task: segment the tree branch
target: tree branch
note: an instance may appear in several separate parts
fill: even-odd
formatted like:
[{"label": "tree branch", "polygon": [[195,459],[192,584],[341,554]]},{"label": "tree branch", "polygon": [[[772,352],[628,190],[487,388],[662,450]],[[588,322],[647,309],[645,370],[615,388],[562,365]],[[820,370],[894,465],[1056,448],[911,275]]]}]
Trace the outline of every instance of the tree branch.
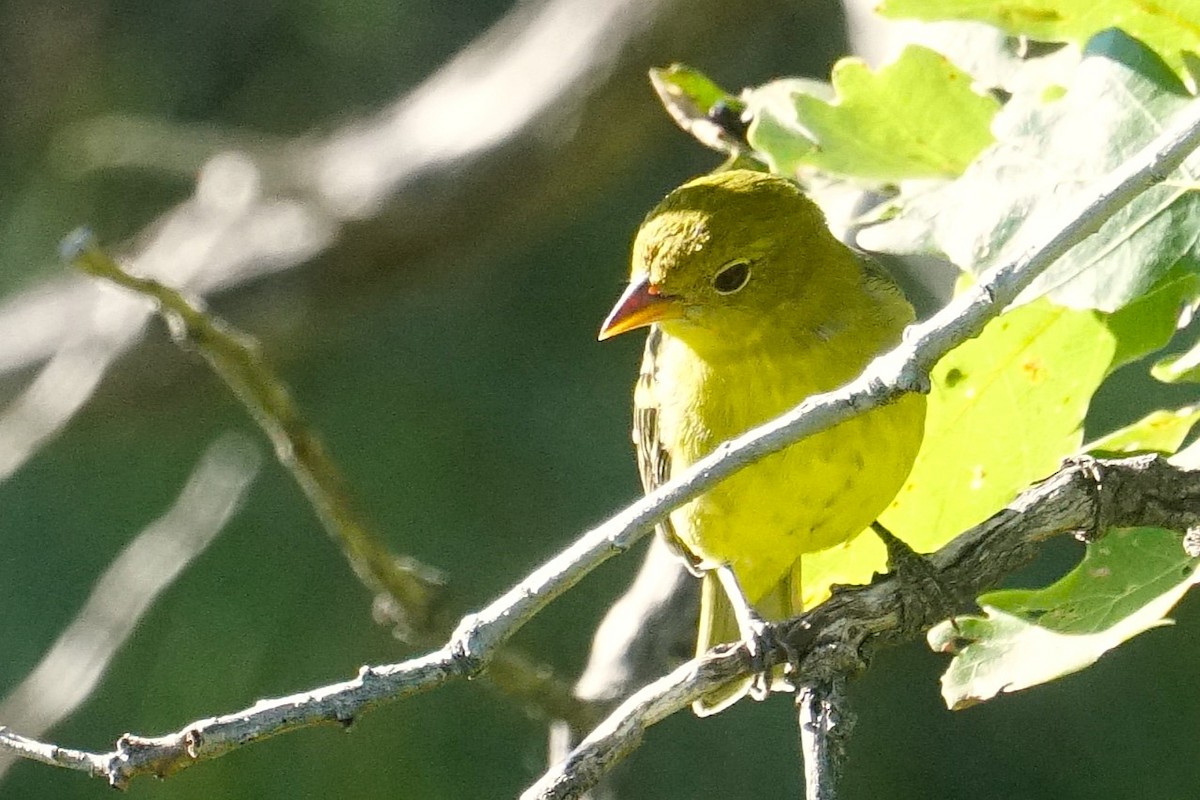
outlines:
[{"label": "tree branch", "polygon": [[[844,589],[810,611],[779,625],[780,659],[799,655],[796,674],[805,676],[805,684],[834,686],[863,672],[876,650],[916,639],[945,615],[947,599],[957,608],[971,606],[976,596],[998,585],[1008,575],[1033,560],[1046,540],[1065,533],[1088,532],[1115,527],[1158,527],[1182,532],[1200,523],[1200,470],[1179,470],[1157,455],[1106,461],[1071,462],[1050,478],[1022,493],[1013,503],[927,557],[938,581],[951,594],[934,599],[915,593],[912,584],[890,574],[877,577],[869,586]],[[522,795],[522,800],[567,800],[580,797],[639,744],[647,728],[729,681],[748,675],[754,667],[745,642],[717,647],[636,693],[612,713],[562,762],[555,765]]]},{"label": "tree branch", "polygon": [[[421,658],[377,669],[365,669],[357,680],[255,706],[240,714],[203,721],[167,738],[147,740],[124,736],[106,772],[114,785],[123,785],[133,774],[169,772],[223,753],[236,745],[324,721],[347,721],[374,704],[431,689],[455,677],[471,677],[483,671],[497,649],[539,611],[607,559],[629,548],[672,510],[699,495],[748,464],[851,417],[928,386],[928,369],[955,346],[975,335],[1053,261],[1096,230],[1122,205],[1171,173],[1200,142],[1200,101],[1195,101],[1180,114],[1170,129],[1096,187],[1091,201],[1046,242],[984,276],[975,288],[963,294],[927,322],[909,328],[900,346],[873,361],[859,378],[839,390],[812,397],[778,418],[720,446],[681,475],[592,530],[481,611],[464,618],[445,646]],[[893,606],[873,619],[877,629],[849,625],[855,617],[843,598],[850,592],[831,598],[794,626],[782,626],[791,644],[804,643],[812,630],[825,630],[812,621],[830,619],[829,629],[844,632],[853,648],[822,648],[800,662],[798,672],[814,680],[848,674],[859,663],[867,642],[886,642],[908,617],[922,616]],[[696,682],[703,693],[751,668],[743,647],[714,662],[709,656],[694,665],[695,682],[674,689],[669,702],[658,702],[638,691],[611,719],[636,700],[649,705],[653,722],[694,699]],[[1092,530],[1095,514],[1085,522],[1075,521],[1070,528]],[[596,733],[582,742],[575,754],[592,747]],[[1168,495],[1159,498],[1158,507],[1167,508]],[[886,579],[870,586],[870,591],[889,584]],[[938,554],[958,552],[953,543]],[[849,660],[836,664],[838,654]]]},{"label": "tree branch", "polygon": [[845,681],[841,680],[830,684],[806,685],[797,688],[795,705],[797,710],[800,743],[804,767],[805,797],[809,800],[835,800],[845,758],[845,746],[854,721],[846,706]]},{"label": "tree branch", "polygon": [[290,471],[330,536],[341,545],[357,576],[374,592],[387,592],[407,616],[401,622],[418,632],[429,629],[443,587],[439,577],[428,568],[418,568],[404,560],[393,557],[353,503],[348,484],[315,432],[309,427],[287,388],[260,354],[254,341],[186,298],[180,291],[153,279],[132,275],[100,248],[89,230],[79,229],[67,237],[62,244],[64,258],[79,269],[151,300],[180,345],[195,348],[247,409],[272,442],[279,461]]},{"label": "tree branch", "polygon": [[132,778],[142,775],[166,776],[197,763],[218,757],[241,746],[287,732],[324,723],[351,724],[357,715],[384,701],[396,700],[431,689],[465,674],[462,661],[444,649],[400,664],[362,668],[355,679],[280,698],[260,701],[251,707],[232,714],[196,721],[169,735],[151,738],[128,734],[119,739],[113,752],[91,753],[66,749],[22,737],[0,726],[0,750],[104,778],[115,788],[125,788]]}]

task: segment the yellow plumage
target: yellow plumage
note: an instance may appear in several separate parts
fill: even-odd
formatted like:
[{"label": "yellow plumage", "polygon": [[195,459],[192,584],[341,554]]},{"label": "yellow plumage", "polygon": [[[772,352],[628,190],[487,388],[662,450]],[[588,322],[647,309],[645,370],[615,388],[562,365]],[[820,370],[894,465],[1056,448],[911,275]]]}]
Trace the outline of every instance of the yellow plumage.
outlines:
[{"label": "yellow plumage", "polygon": [[[833,389],[853,379],[874,356],[896,343],[913,310],[887,276],[837,240],[826,230],[821,212],[790,181],[756,172],[734,170],[700,178],[677,189],[649,214],[635,239],[631,285],[604,325],[602,338],[653,323],[635,395],[634,437],[644,484],[650,490],[720,444],[798,404],[809,395]],[[693,569],[705,576],[697,651],[740,637],[728,601],[714,576],[717,568],[730,567],[747,600],[764,619],[774,622],[800,612],[802,556],[844,542],[864,531],[893,498],[906,477],[921,441],[925,408],[924,397],[912,396],[855,418],[755,463],[674,512],[661,532],[676,544]],[[745,694],[746,684],[738,684],[697,704],[697,713],[714,713]]]}]

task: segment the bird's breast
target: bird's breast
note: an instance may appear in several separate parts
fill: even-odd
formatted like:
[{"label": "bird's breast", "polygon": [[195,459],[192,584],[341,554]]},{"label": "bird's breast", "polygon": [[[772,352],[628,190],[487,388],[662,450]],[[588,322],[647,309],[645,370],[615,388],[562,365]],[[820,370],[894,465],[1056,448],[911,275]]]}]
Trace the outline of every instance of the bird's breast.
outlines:
[{"label": "bird's breast", "polygon": [[[755,601],[775,585],[801,554],[824,549],[853,537],[868,527],[899,490],[915,457],[923,429],[924,397],[914,396],[854,418],[760,460],[672,514],[677,535],[705,567],[731,563],[751,601]],[[784,412],[812,394],[834,389],[856,376],[874,354],[835,346],[809,349],[763,347],[747,351],[743,357],[724,360],[702,359],[681,340],[666,336],[659,354],[657,377],[660,435],[676,472],[687,467],[725,441]]]}]

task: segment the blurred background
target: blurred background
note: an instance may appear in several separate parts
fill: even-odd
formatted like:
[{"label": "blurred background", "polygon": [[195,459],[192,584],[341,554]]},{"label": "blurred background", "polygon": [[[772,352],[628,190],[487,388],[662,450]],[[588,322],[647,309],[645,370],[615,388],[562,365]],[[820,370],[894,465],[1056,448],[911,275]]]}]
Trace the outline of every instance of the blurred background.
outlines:
[{"label": "blurred background", "polygon": [[[630,392],[641,344],[632,337],[598,345],[594,333],[626,277],[627,247],[641,216],[671,187],[719,162],[671,124],[646,81],[647,68],[684,60],[732,89],[790,74],[823,77],[839,55],[880,50],[860,11],[814,0],[561,0],[443,3],[420,0],[69,3],[0,1],[0,531],[0,699],[1,710],[95,689],[45,736],[66,746],[108,751],[121,733],[163,734],[199,718],[351,677],[360,665],[395,662],[413,653],[372,620],[371,601],[285,471],[267,456],[251,483],[250,449],[269,456],[267,442],[196,353],[180,351],[143,305],[69,274],[54,255],[60,238],[82,222],[141,271],[185,288],[261,342],[393,549],[445,571],[459,603],[477,608],[640,492],[627,433]],[[1200,609],[1185,600],[1175,628],[1145,634],[1081,675],[960,713],[946,712],[938,694],[940,659],[919,643],[884,654],[850,694],[858,714],[845,797],[1062,798],[1194,795],[1200,776],[1194,665],[1200,653]],[[513,797],[544,769],[546,728],[480,684],[461,684],[365,714],[349,732],[321,727],[276,738],[159,782],[141,779],[129,791],[134,798]],[[653,729],[620,778],[621,797],[787,797],[800,791],[793,717],[786,697],[700,721],[683,713]],[[610,562],[524,629],[517,643],[572,681],[583,665],[595,624],[638,567],[635,554]],[[157,519],[147,536],[180,529],[199,531],[193,559],[164,544],[121,561],[127,578],[58,654],[73,671],[27,680],[124,548]],[[2,798],[108,797],[102,782],[32,763],[16,763],[0,780]],[[148,608],[108,663],[89,647],[89,631],[117,631],[140,602]],[[1125,372],[1102,392],[1096,428],[1122,418]],[[1044,579],[1070,563],[1075,545],[1063,542],[1016,582]],[[137,595],[138,571],[183,570],[157,597]]]}]

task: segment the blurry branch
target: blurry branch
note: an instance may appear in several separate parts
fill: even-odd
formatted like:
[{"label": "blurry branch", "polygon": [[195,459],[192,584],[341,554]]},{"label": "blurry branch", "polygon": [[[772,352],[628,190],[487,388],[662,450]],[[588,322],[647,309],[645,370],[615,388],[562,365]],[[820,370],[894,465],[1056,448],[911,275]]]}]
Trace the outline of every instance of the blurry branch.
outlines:
[{"label": "blurry branch", "polygon": [[[0,703],[0,723],[35,739],[73,712],[94,690],[113,656],[124,643],[155,599],[213,540],[239,506],[242,498],[258,470],[260,457],[243,437],[231,435],[218,439],[205,453],[172,507],[133,539],[100,577],[86,603],[34,670]],[[0,777],[10,768],[16,756],[0,747]]]},{"label": "blurry branch", "polygon": [[97,336],[72,341],[56,352],[22,393],[0,413],[0,481],[5,480],[20,468],[44,443],[53,438],[87,401],[120,351],[122,335],[118,332],[115,337]]},{"label": "blurry branch", "polygon": [[596,630],[589,660],[575,687],[576,695],[586,700],[599,703],[614,703],[647,683],[646,664],[658,667],[653,674],[660,675],[664,664],[676,662],[693,654],[697,616],[699,584],[683,567],[682,562],[661,537],[653,537],[639,572],[626,593],[613,604]]},{"label": "blurry branch", "polygon": [[[257,705],[237,714],[197,722],[178,733],[156,739],[124,736],[113,753],[71,757],[69,766],[102,775],[119,787],[140,773],[166,774],[265,737],[327,721],[347,722],[372,705],[426,691],[454,679],[482,675],[496,651],[539,611],[611,556],[626,550],[670,512],[748,464],[830,426],[927,385],[929,368],[952,348],[977,333],[1049,264],[1096,229],[1123,204],[1172,172],[1200,140],[1200,101],[1195,101],[1152,144],[1100,183],[1087,204],[1046,242],[992,271],[927,322],[911,327],[899,347],[872,362],[858,379],[838,390],[814,396],[782,416],[724,444],[671,481],[585,534],[483,610],[464,618],[446,644],[428,655],[396,665],[363,669],[356,680]],[[1023,495],[1012,506],[936,553],[930,559],[943,585],[973,596],[1028,559],[1037,541],[1066,530],[1102,531],[1107,526],[1150,525],[1183,531],[1197,524],[1198,473],[1177,471],[1154,457],[1077,466]],[[794,666],[807,682],[837,681],[861,669],[861,654],[930,623],[920,598],[903,597],[896,580],[886,577],[861,590],[840,592],[795,622],[779,626],[796,652],[810,652]],[[721,683],[749,671],[750,660],[744,644],[731,650],[719,649],[664,678],[668,700],[657,699],[649,689],[636,694],[575,750],[565,766],[556,766],[526,796],[575,797],[582,789],[561,789],[605,770],[635,743],[641,729]],[[72,254],[81,264],[133,288],[142,288],[163,302],[177,300],[156,286],[126,275],[94,247]],[[55,763],[56,747],[7,737],[9,750]],[[823,645],[809,651],[804,642],[824,632],[841,637],[841,646]],[[1008,549],[993,530],[1016,532],[1019,542]],[[877,601],[884,594],[888,602],[856,610],[855,602]],[[1125,468],[1135,476],[1123,483]]]},{"label": "blurry branch", "polygon": [[[288,140],[187,129],[111,117],[58,142],[59,164],[95,169],[151,166],[198,178],[192,196],[160,217],[125,248],[132,271],[145,279],[164,281],[190,296],[209,297],[234,288],[246,289],[319,258],[324,261],[302,283],[325,294],[322,309],[379,294],[380,283],[400,287],[410,266],[442,258],[473,265],[519,244],[594,197],[599,187],[621,173],[655,133],[661,111],[644,90],[645,70],[668,52],[678,57],[711,52],[715,44],[747,61],[771,61],[769,43],[792,38],[777,12],[790,10],[778,0],[752,0],[735,6],[720,0],[526,0],[414,89],[367,119]],[[112,365],[122,362],[141,340],[154,308],[141,297],[75,278],[47,282],[0,302],[0,376],[12,380],[38,370],[21,395],[0,413],[0,481],[14,472],[86,404]],[[506,648],[493,654],[487,680],[531,711],[588,727],[592,717],[562,682],[520,653]],[[367,543],[358,554],[382,575],[392,575],[418,598],[424,594],[419,568]],[[144,376],[164,372],[126,366],[110,384],[140,386]],[[425,644],[446,639],[451,621],[445,618],[418,638]],[[813,69],[839,45],[811,46]],[[163,164],[163,153],[182,160]]]},{"label": "blurry branch", "polygon": [[197,350],[244,405],[271,440],[279,461],[292,473],[330,536],[342,546],[358,577],[374,592],[387,592],[405,612],[405,623],[418,632],[429,627],[441,585],[439,576],[393,557],[353,506],[348,485],[316,435],[304,421],[289,392],[258,351],[253,341],[185,298],[182,293],[155,280],[127,273],[95,243],[90,231],[79,230],[63,242],[64,257],[81,270],[152,300],[179,344]]},{"label": "blurry branch", "polygon": [[[616,704],[694,654],[700,586],[662,537],[653,536],[637,574],[627,589],[610,607],[595,631],[587,663],[574,688],[575,697],[592,704],[599,717],[615,708]],[[547,751],[547,764],[562,762],[591,728],[579,728],[566,720],[557,720],[551,725]],[[620,795],[620,776],[609,775],[606,783],[590,788],[588,800],[613,800]]]},{"label": "blurry branch", "polygon": [[[305,494],[328,534],[339,544],[358,578],[377,596],[376,604],[397,626],[402,639],[425,647],[444,642],[458,616],[448,608],[441,574],[413,559],[394,556],[355,505],[348,485],[316,433],[308,426],[286,387],[259,352],[254,341],[186,298],[182,293],[155,280],[130,274],[96,244],[89,231],[79,230],[62,244],[64,258],[81,270],[151,300],[179,345],[196,349],[245,406],[273,444],[278,460],[289,470]],[[488,675],[491,682],[519,703],[523,710],[540,717],[566,719],[585,726],[595,719],[586,704],[573,697],[569,687],[523,655],[511,649],[497,654],[497,669]]]},{"label": "blurry branch", "polygon": [[[0,416],[0,480],[9,476],[45,442],[52,438],[88,401],[109,367],[140,341],[154,307],[144,299],[95,284],[61,281],[18,295],[0,307],[0,374],[47,360],[26,390]],[[172,284],[201,294],[251,277],[271,265],[303,259],[331,239],[332,229],[293,202],[259,199],[255,169],[244,157],[228,154],[213,158],[201,174],[193,197],[159,220],[136,258],[140,275],[170,277]]]},{"label": "blurry branch", "polygon": [[[946,600],[958,608],[968,608],[979,594],[993,588],[1011,573],[1032,561],[1046,541],[1059,535],[1083,532],[1097,535],[1113,527],[1156,527],[1183,532],[1200,522],[1200,470],[1180,469],[1155,455],[1105,461],[1087,460],[1069,463],[1057,473],[1021,494],[1013,503],[927,557],[938,584],[953,594],[935,598],[916,590],[913,584],[891,574],[879,576],[868,586],[843,589],[812,610],[779,625],[780,659],[787,659],[786,649],[799,658],[792,674],[803,676],[802,693],[809,687],[834,686],[863,672],[877,650],[916,639],[946,615]],[[689,706],[692,700],[751,670],[751,658],[744,642],[718,647],[641,690],[612,713],[561,763],[555,765],[521,797],[526,800],[578,798],[639,745],[647,727]],[[830,776],[835,778],[839,762],[836,752],[820,762],[835,775],[808,774],[806,782],[828,788]]]},{"label": "blurry branch", "polygon": [[[735,7],[721,0],[525,0],[417,86],[366,118],[292,139],[169,125],[156,120],[109,116],[76,128],[57,141],[58,162],[70,170],[153,169],[199,179],[192,197],[165,214],[134,241],[126,253],[133,270],[203,297],[249,284],[324,256],[322,268],[311,280],[331,304],[378,293],[380,283],[400,285],[411,266],[437,257],[471,265],[540,232],[538,228],[594,197],[599,186],[625,169],[649,136],[671,133],[645,82],[646,68],[669,54],[678,58],[712,52],[714,47],[748,61],[771,59],[770,46],[792,38],[780,16],[796,12],[778,0],[751,0]],[[0,375],[35,367],[93,327],[116,324],[111,310],[99,315],[105,293],[80,281],[57,281],[8,298],[0,307]],[[836,42],[810,46],[814,69],[835,54]],[[121,350],[136,343],[143,316],[127,311],[134,334]]]},{"label": "blurry branch", "polygon": [[[588,94],[609,78],[628,49],[673,10],[674,0],[528,0],[516,3],[512,10],[415,88],[370,117],[344,126],[326,137],[289,140],[207,126],[185,126],[157,120],[111,114],[80,126],[58,143],[62,161],[77,169],[132,168],[186,176],[193,175],[213,153],[232,150],[246,153],[261,165],[268,191],[292,194],[319,202],[336,220],[349,221],[377,215],[426,176],[465,168],[520,135],[544,124],[550,115],[564,122],[588,100]],[[644,76],[647,64],[636,68]]]}]

